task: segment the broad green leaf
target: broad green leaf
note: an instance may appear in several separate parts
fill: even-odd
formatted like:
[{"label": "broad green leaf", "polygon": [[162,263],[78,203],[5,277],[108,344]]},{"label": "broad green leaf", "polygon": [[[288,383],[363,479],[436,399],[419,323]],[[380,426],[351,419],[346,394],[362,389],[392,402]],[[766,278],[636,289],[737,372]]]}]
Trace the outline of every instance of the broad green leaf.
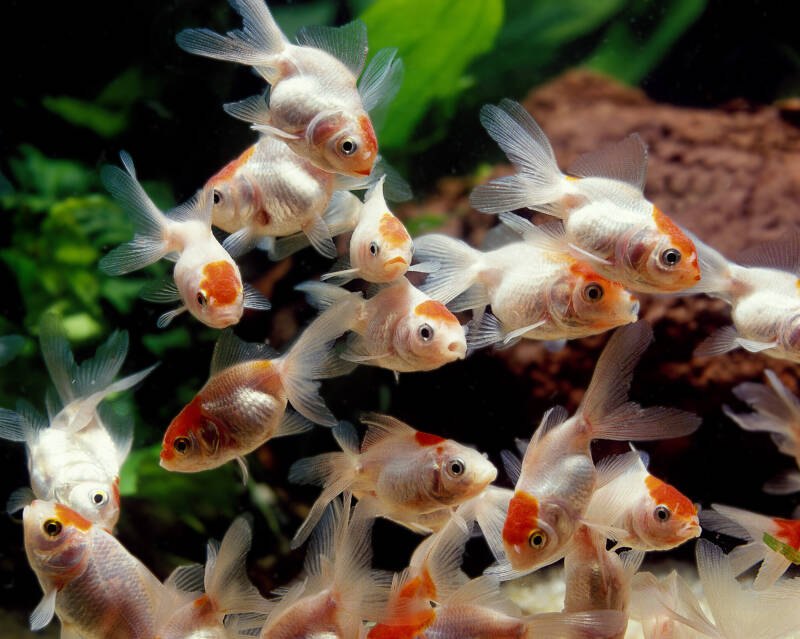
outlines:
[{"label": "broad green leaf", "polygon": [[72,160],[48,158],[34,147],[30,145],[24,144],[19,147],[20,157],[11,157],[9,161],[14,178],[23,190],[46,197],[67,196],[86,192],[98,181],[94,171],[88,169],[78,162]]},{"label": "broad green leaf", "polygon": [[453,100],[466,85],[463,78],[465,70],[475,58],[491,49],[503,19],[503,0],[462,0],[456,3],[445,0],[379,0],[367,8],[361,16],[368,28],[370,51],[374,52],[385,47],[397,47],[405,67],[404,81],[397,96],[389,108],[385,126],[380,132],[380,142],[385,148],[398,147],[406,143],[417,125],[434,104]]},{"label": "broad green leaf", "polygon": [[109,138],[118,135],[128,126],[128,118],[126,112],[103,107],[91,102],[65,96],[55,97],[45,96],[42,101],[45,108],[58,115],[71,124],[87,128],[103,137]]},{"label": "broad green leaf", "polygon": [[101,335],[103,331],[102,327],[96,320],[86,313],[77,313],[79,314],[69,315],[62,318],[64,329],[69,340],[78,342],[87,340]]}]

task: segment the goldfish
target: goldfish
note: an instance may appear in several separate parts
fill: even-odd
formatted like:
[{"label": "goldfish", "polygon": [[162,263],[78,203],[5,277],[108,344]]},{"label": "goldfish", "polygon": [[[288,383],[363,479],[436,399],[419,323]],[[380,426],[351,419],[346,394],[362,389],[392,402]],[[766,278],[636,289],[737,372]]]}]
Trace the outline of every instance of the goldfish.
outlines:
[{"label": "goldfish", "polygon": [[[746,382],[737,386],[733,391],[737,398],[750,405],[756,412],[748,414],[736,414],[727,406],[723,406],[723,412],[745,430],[770,432],[772,438],[782,453],[793,457],[800,469],[800,402],[781,382],[773,371],[765,370],[769,386]],[[765,492],[776,494],[786,494],[800,491],[800,472],[792,469],[779,474],[764,485]]]},{"label": "goldfish", "polygon": [[488,570],[506,580],[552,563],[562,557],[578,524],[586,522],[584,515],[597,484],[597,473],[591,457],[590,442],[595,439],[628,440],[648,440],[684,436],[696,430],[700,420],[690,413],[661,407],[644,408],[626,399],[634,368],[652,338],[652,331],[646,322],[640,321],[616,330],[598,359],[592,378],[575,415],[568,418],[565,410],[559,407],[547,412],[527,447],[521,464],[511,476],[516,484],[501,531],[496,531],[486,539],[502,540],[502,548],[495,548],[496,557],[502,551],[506,557]]},{"label": "goldfish", "polygon": [[800,362],[800,284],[797,261],[800,257],[800,231],[793,231],[784,240],[759,246],[749,252],[741,264],[728,261],[722,254],[695,238],[704,276],[699,285],[691,289],[692,293],[705,293],[730,303],[733,325],[718,330],[697,347],[695,355],[701,357],[718,355],[741,347],[751,352],[760,352],[779,359]]},{"label": "goldfish", "polygon": [[[274,437],[292,435],[307,431],[312,425],[306,420],[332,427],[337,421],[318,394],[319,379],[344,373],[353,367],[340,360],[334,360],[331,351],[332,344],[346,329],[357,309],[351,297],[333,306],[314,320],[300,335],[286,353],[281,356],[264,344],[250,344],[239,340],[230,329],[222,333],[214,349],[209,379],[188,405],[172,420],[164,436],[160,458],[160,465],[170,471],[195,472],[215,468],[235,458],[245,470],[242,457]],[[285,412],[289,401],[297,412]]]},{"label": "goldfish", "polygon": [[[388,175],[390,183],[389,195],[398,200],[411,198],[409,186],[381,160],[370,176],[356,179],[323,171],[291,151],[283,141],[263,134],[256,143],[224,167],[207,182],[205,187],[213,192],[212,220],[214,225],[230,234],[221,245],[235,257],[257,245],[268,252],[273,259],[281,259],[309,244],[326,257],[336,257],[336,248],[331,238],[355,228],[362,207],[360,200],[346,191],[366,188]],[[288,236],[281,240],[275,238]]]},{"label": "goldfish", "polygon": [[800,520],[775,518],[720,504],[712,504],[712,510],[704,510],[701,515],[704,526],[720,533],[747,540],[747,543],[733,549],[728,555],[733,573],[738,575],[757,563],[762,562],[753,585],[754,590],[766,590],[775,583],[792,564],[800,564]]},{"label": "goldfish", "polygon": [[252,287],[242,283],[238,267],[227,251],[218,243],[211,230],[212,192],[207,188],[187,202],[165,213],[159,210],[139,184],[131,157],[124,151],[120,155],[125,170],[112,166],[104,166],[100,175],[104,185],[128,212],[134,225],[135,233],[133,240],[116,248],[101,259],[99,268],[109,275],[121,275],[137,270],[168,256],[176,258],[172,281],[159,282],[148,286],[142,291],[142,297],[150,301],[168,303],[182,301],[180,306],[161,315],[158,320],[158,326],[164,328],[178,315],[187,310],[200,321],[213,328],[222,328],[238,323],[245,308],[268,310],[270,306],[268,301]]},{"label": "goldfish", "polygon": [[501,219],[523,233],[527,241],[516,241],[487,252],[482,252],[457,239],[435,234],[417,238],[415,245],[419,260],[438,263],[439,268],[428,275],[422,290],[456,311],[475,309],[481,311],[488,303],[493,313],[483,313],[469,330],[467,338],[470,349],[494,343],[512,344],[523,338],[553,341],[583,337],[599,333],[636,320],[640,303],[619,284],[599,275],[571,256],[563,247],[563,229],[559,223],[542,228],[516,217],[503,215]]},{"label": "goldfish", "polygon": [[[644,452],[634,452],[621,456],[616,456],[602,460],[597,466],[599,483],[603,484],[593,494],[585,515],[587,520],[604,524],[623,530],[625,534],[620,538],[616,538],[616,545],[642,551],[669,550],[700,534],[697,507],[677,489],[651,474],[647,471],[648,457]],[[600,478],[621,461],[627,466],[626,470],[607,483]]]},{"label": "goldfish", "polygon": [[341,421],[332,432],[343,452],[327,453],[295,462],[290,470],[289,480],[298,483],[319,484],[324,489],[292,541],[293,547],[300,546],[316,524],[330,500],[345,490],[351,491],[358,499],[363,513],[367,508],[372,516],[387,516],[411,523],[417,515],[434,512],[448,506],[456,505],[478,494],[496,478],[497,470],[487,458],[476,450],[451,440],[417,430],[391,417],[369,413],[361,419],[369,427],[360,448],[354,427]]},{"label": "goldfish", "polygon": [[35,500],[23,510],[25,548],[29,562],[44,592],[44,597],[31,615],[31,630],[45,628],[55,613],[62,622],[62,637],[90,639],[152,639],[155,635],[155,611],[165,594],[164,587],[155,576],[108,532],[67,507],[57,503]]},{"label": "goldfish", "polygon": [[[128,454],[132,441],[132,427],[100,404],[108,395],[128,389],[136,385],[152,371],[154,366],[114,382],[124,361],[128,346],[127,332],[116,331],[97,350],[95,356],[78,365],[75,361],[60,319],[54,314],[44,314],[39,329],[43,357],[63,408],[54,397],[49,406],[55,413],[49,422],[29,404],[19,401],[16,412],[0,408],[0,437],[25,442],[28,452],[28,466],[32,491],[36,499],[61,502],[93,523],[112,531],[117,521],[120,507],[119,480],[120,468]],[[9,506],[10,511],[15,511],[29,501],[26,490],[13,493]]]},{"label": "goldfish", "polygon": [[205,570],[199,583],[193,583],[186,578],[186,571],[174,573],[165,584],[170,596],[165,597],[161,603],[157,620],[157,639],[185,639],[192,636],[201,639],[227,639],[231,636],[224,622],[224,617],[238,612],[251,613],[267,612],[269,606],[249,580],[246,572],[245,557],[250,547],[252,534],[250,526],[246,519],[239,517],[232,523],[219,546],[214,543],[208,543]]},{"label": "goldfish", "polygon": [[336,637],[340,639],[358,639],[363,631],[362,619],[377,619],[385,609],[389,591],[379,576],[370,571],[371,553],[370,537],[372,521],[351,514],[350,498],[347,494],[343,500],[335,499],[329,505],[312,540],[305,562],[303,579],[288,587],[278,600],[271,600],[271,609],[259,635],[259,639],[281,639],[289,637]]},{"label": "goldfish", "polygon": [[597,273],[636,292],[653,293],[677,292],[695,286],[700,279],[697,251],[688,235],[643,195],[647,158],[646,149],[636,133],[611,148],[582,155],[569,169],[569,176],[559,170],[552,147],[540,127],[519,103],[504,98],[499,106],[485,105],[481,110],[481,123],[515,166],[517,173],[474,188],[470,198],[472,206],[482,212],[495,214],[522,208],[531,208],[562,219],[568,242],[576,257],[584,261]]},{"label": "goldfish", "polygon": [[[640,551],[629,551],[620,556],[606,548],[605,536],[581,524],[576,530],[564,561],[564,570],[566,586],[564,612],[575,613],[596,610],[617,610],[627,618],[628,606],[631,594],[631,579],[638,569],[644,557],[644,553]],[[620,639],[626,634],[624,628],[613,637]]]},{"label": "goldfish", "polygon": [[321,310],[340,300],[354,297],[358,300],[359,310],[348,327],[352,332],[341,355],[343,359],[356,363],[382,367],[398,373],[433,370],[453,361],[464,358],[466,353],[466,341],[463,328],[456,317],[440,302],[433,300],[411,284],[405,277],[401,277],[367,300],[336,286],[319,282],[306,282],[294,288],[305,293],[310,304]]},{"label": "goldfish", "polygon": [[294,153],[307,159],[322,170],[356,177],[369,175],[378,156],[378,144],[369,111],[395,95],[402,80],[402,62],[395,59],[396,49],[379,50],[365,70],[368,47],[364,22],[356,21],[339,28],[311,26],[299,29],[294,45],[283,34],[266,5],[260,0],[230,0],[233,7],[243,18],[243,28],[223,36],[206,29],[185,29],[175,37],[179,47],[190,53],[252,66],[270,85],[265,96],[226,106],[226,110],[236,117],[259,124],[258,130],[284,140]]}]

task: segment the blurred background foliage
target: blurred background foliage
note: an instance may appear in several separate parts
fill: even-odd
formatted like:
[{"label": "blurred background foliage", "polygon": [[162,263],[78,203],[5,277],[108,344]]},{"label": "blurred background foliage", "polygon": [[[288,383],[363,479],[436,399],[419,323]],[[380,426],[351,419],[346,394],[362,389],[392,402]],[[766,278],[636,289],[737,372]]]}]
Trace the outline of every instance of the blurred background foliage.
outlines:
[{"label": "blurred background foliage", "polygon": [[[131,540],[133,553],[163,567],[202,547],[202,536],[221,533],[238,510],[261,512],[257,525],[284,549],[299,514],[287,514],[289,499],[276,484],[285,483],[286,461],[279,462],[282,440],[252,456],[253,477],[245,488],[234,466],[194,475],[169,474],[157,466],[159,442],[167,423],[202,385],[216,334],[184,314],[168,330],[157,330],[154,319],[164,310],[137,299],[143,282],[168,274],[169,264],[160,263],[127,277],[110,278],[98,271],[97,260],[110,248],[132,237],[130,222],[99,184],[98,168],[125,149],[132,153],[147,191],[162,208],[184,199],[254,140],[251,131],[222,112],[220,105],[260,91],[260,81],[248,69],[184,54],[174,44],[174,33],[188,26],[206,26],[221,32],[239,26],[238,17],[225,2],[147,0],[115,6],[92,2],[51,5],[46,16],[36,15],[36,5],[12,1],[7,24],[38,24],[39,46],[20,57],[6,37],[4,59],[10,61],[0,128],[0,222],[6,242],[0,253],[4,290],[0,335],[0,406],[11,407],[18,396],[40,403],[48,382],[36,341],[38,320],[46,310],[60,313],[79,357],[87,357],[114,326],[132,330],[131,351],[126,373],[160,360],[162,364],[138,393],[113,400],[116,409],[136,417],[136,446],[122,473],[122,533],[135,531],[145,511],[152,525],[175,534],[157,550]],[[584,65],[645,89],[655,98],[680,104],[709,106],[742,96],[763,103],[799,93],[800,64],[789,22],[759,1],[735,8],[720,0],[317,0],[269,3],[288,36],[305,24],[340,24],[359,16],[367,23],[371,50],[396,46],[405,64],[405,80],[379,135],[384,153],[404,172],[420,197],[443,175],[478,172],[502,157],[477,123],[479,105],[506,97],[521,99],[532,88],[569,68]],[[295,261],[290,275],[271,287],[274,307],[303,304],[290,287],[325,268],[324,260],[305,254]],[[264,317],[247,317],[239,332],[254,341],[276,333],[282,343],[292,335],[278,324],[288,318],[276,310]],[[3,485],[10,491],[25,480],[24,451],[2,445]],[[390,407],[392,390],[384,385],[353,398],[343,391],[339,408]],[[250,256],[243,266],[246,279],[273,267],[260,256]],[[443,219],[433,214],[419,218],[414,231],[433,229]],[[186,525],[198,536],[186,541]]]}]

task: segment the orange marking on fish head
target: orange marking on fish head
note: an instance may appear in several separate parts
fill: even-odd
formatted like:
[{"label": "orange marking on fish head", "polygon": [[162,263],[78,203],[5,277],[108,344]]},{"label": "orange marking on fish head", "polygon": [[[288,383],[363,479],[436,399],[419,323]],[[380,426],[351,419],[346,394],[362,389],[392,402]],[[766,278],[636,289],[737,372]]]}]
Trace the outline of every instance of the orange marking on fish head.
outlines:
[{"label": "orange marking on fish head", "polygon": [[185,406],[177,416],[171,422],[164,436],[160,458],[164,461],[169,462],[175,459],[178,455],[175,450],[175,440],[182,437],[188,437],[193,430],[206,420],[202,406],[202,399],[198,393],[189,404]]},{"label": "orange marking on fish head", "polygon": [[200,284],[200,290],[206,295],[208,305],[229,305],[237,302],[243,289],[239,276],[232,264],[225,259],[205,264],[202,271],[204,278]]},{"label": "orange marking on fish head", "polygon": [[[421,635],[424,636],[423,631],[434,622],[436,614],[434,609],[430,608],[429,609],[411,616],[407,619],[403,619],[403,623],[395,625],[383,624],[378,624],[372,627],[367,634],[367,639],[415,639]],[[411,623],[406,622],[412,620],[416,621]]]},{"label": "orange marking on fish head", "polygon": [[431,320],[439,320],[448,323],[454,323],[458,324],[458,321],[454,314],[448,310],[445,305],[440,302],[433,300],[428,300],[416,306],[414,310],[416,314]]},{"label": "orange marking on fish head", "polygon": [[388,247],[393,248],[402,247],[412,240],[407,230],[397,217],[387,211],[381,217],[378,228],[381,237]]},{"label": "orange marking on fish head", "polygon": [[538,500],[527,492],[521,491],[516,491],[510,502],[502,533],[503,540],[510,545],[520,545],[527,544],[529,533],[537,526],[539,507]]},{"label": "orange marking on fish head", "polygon": [[680,251],[682,258],[680,263],[674,268],[684,276],[680,280],[689,287],[701,279],[696,248],[691,240],[671,219],[660,211],[657,207],[653,205],[653,219],[658,230],[669,237],[671,245]]},{"label": "orange marking on fish head", "polygon": [[226,165],[217,173],[208,180],[207,184],[213,186],[226,181],[233,177],[237,172],[252,156],[256,150],[256,146],[252,145],[238,157]]},{"label": "orange marking on fish head", "polygon": [[650,495],[657,504],[662,504],[668,507],[673,514],[683,519],[691,519],[697,517],[697,510],[694,504],[682,493],[672,486],[652,475],[648,475],[644,481]]},{"label": "orange marking on fish head", "polygon": [[56,516],[63,526],[71,526],[85,532],[91,528],[92,524],[91,522],[73,510],[56,502],[54,505],[55,514]]},{"label": "orange marking on fish head", "polygon": [[119,486],[120,482],[119,476],[116,476],[112,484],[112,488],[113,498],[114,502],[117,507],[119,506],[121,501],[120,490]]},{"label": "orange marking on fish head", "polygon": [[775,537],[796,550],[800,550],[800,520],[777,519],[772,520],[777,527]]},{"label": "orange marking on fish head", "polygon": [[[363,136],[363,142],[364,150],[370,153],[373,162],[377,154],[378,146],[378,142],[371,120],[367,114],[361,114],[358,119],[358,124]],[[368,171],[365,175],[369,175]]]},{"label": "orange marking on fish head", "polygon": [[[636,315],[634,309],[638,312],[638,305],[634,306],[636,299],[621,283],[609,280],[599,274],[583,263],[576,260],[570,264],[569,270],[580,287],[580,294],[585,305],[581,306],[585,312],[590,314],[595,326],[610,328],[619,325],[621,320],[628,321],[635,321]],[[602,294],[597,300],[593,299],[588,295],[597,293],[588,285],[597,284],[602,290]]]},{"label": "orange marking on fish head", "polygon": [[430,446],[439,444],[445,441],[445,439],[439,436],[433,434],[427,433],[421,431],[417,431],[414,436],[417,443],[421,446]]}]

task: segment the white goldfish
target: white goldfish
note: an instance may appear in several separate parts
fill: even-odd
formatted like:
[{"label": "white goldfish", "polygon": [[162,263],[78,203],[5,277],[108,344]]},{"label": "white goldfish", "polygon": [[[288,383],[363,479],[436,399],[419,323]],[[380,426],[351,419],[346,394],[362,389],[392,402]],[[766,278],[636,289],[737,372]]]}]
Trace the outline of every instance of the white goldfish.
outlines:
[{"label": "white goldfish", "polygon": [[487,535],[487,540],[502,540],[503,549],[494,548],[496,557],[503,551],[506,557],[488,570],[506,579],[527,573],[554,562],[562,557],[578,524],[585,523],[585,511],[597,486],[597,472],[592,460],[590,445],[593,439],[630,440],[648,440],[684,436],[696,430],[700,421],[696,416],[679,410],[657,407],[644,408],[626,399],[634,368],[652,338],[652,331],[646,322],[640,321],[616,330],[599,358],[588,388],[575,415],[569,418],[561,407],[548,411],[527,447],[521,466],[512,470],[516,485],[501,532]]},{"label": "white goldfish", "polygon": [[124,548],[110,533],[61,504],[35,500],[23,510],[25,547],[29,562],[44,592],[44,597],[31,616],[31,628],[35,631],[46,626],[56,613],[62,624],[61,636],[65,638],[102,639],[152,639],[155,635],[155,611],[165,595],[165,588],[153,574]]},{"label": "white goldfish", "polygon": [[122,275],[144,267],[170,255],[177,256],[173,272],[174,280],[146,287],[142,294],[143,299],[158,302],[183,302],[179,307],[162,315],[158,321],[159,328],[168,325],[174,317],[187,310],[204,324],[214,328],[222,328],[238,323],[245,308],[266,310],[270,308],[269,302],[253,288],[242,284],[239,268],[231,257],[215,238],[211,230],[212,194],[210,189],[203,190],[190,200],[165,214],[149,198],[137,180],[131,157],[123,151],[120,155],[125,171],[111,165],[102,168],[101,177],[105,186],[127,211],[134,225],[135,233],[133,240],[116,248],[101,259],[100,268],[109,275]]},{"label": "white goldfish", "polygon": [[[522,338],[552,341],[583,337],[603,332],[638,319],[639,302],[619,284],[599,275],[568,253],[560,223],[542,228],[515,216],[502,215],[502,220],[524,235],[525,241],[515,241],[493,250],[482,252],[459,240],[442,235],[429,235],[418,238],[415,243],[417,258],[436,263],[440,266],[428,275],[422,290],[456,311],[471,309],[481,311],[480,317],[469,330],[467,337],[470,349],[500,342],[510,344]],[[491,305],[492,313],[481,313],[486,304]]]},{"label": "white goldfish", "polygon": [[697,253],[691,239],[643,195],[646,170],[646,150],[638,135],[633,135],[611,148],[581,156],[569,169],[569,176],[559,170],[552,147],[540,127],[521,105],[505,98],[499,106],[485,105],[481,110],[481,121],[489,134],[500,146],[517,169],[517,173],[474,188],[470,198],[471,204],[479,211],[495,214],[522,208],[531,208],[561,218],[564,223],[567,239],[576,256],[602,276],[621,283],[632,291],[655,293],[675,292],[692,287],[700,280]]},{"label": "white goldfish", "polygon": [[402,80],[402,63],[394,60],[396,49],[379,51],[364,71],[368,48],[364,22],[356,21],[339,28],[312,26],[303,28],[298,32],[296,45],[288,41],[262,0],[229,0],[232,6],[243,18],[243,28],[223,36],[206,29],[187,29],[178,34],[176,40],[181,48],[191,53],[253,66],[269,85],[268,95],[225,106],[228,112],[244,120],[257,123],[259,130],[284,140],[294,152],[326,171],[359,177],[370,174],[378,154],[378,144],[368,111],[395,95]]},{"label": "white goldfish", "polygon": [[[167,470],[182,472],[194,472],[211,469],[235,459],[244,467],[241,458],[271,438],[306,432],[312,425],[304,418],[326,426],[335,426],[336,420],[319,395],[319,379],[340,374],[352,369],[352,365],[333,357],[331,350],[334,341],[345,332],[356,310],[354,300],[348,299],[324,312],[305,329],[285,354],[280,356],[264,344],[243,343],[229,330],[223,333],[217,343],[211,365],[210,378],[189,404],[172,420],[163,439],[160,464]],[[288,401],[299,414],[286,412]]]},{"label": "white goldfish", "polygon": [[[677,489],[651,474],[647,470],[648,456],[642,452],[633,452],[622,456],[615,456],[603,459],[596,467],[600,486],[593,494],[585,514],[586,520],[620,529],[626,533],[615,538],[616,546],[644,551],[669,550],[700,534],[697,507]],[[621,473],[614,473],[614,467],[624,465],[627,469]],[[601,477],[612,473],[614,478],[606,482]]]},{"label": "white goldfish", "polygon": [[336,286],[319,282],[305,282],[295,288],[305,293],[310,305],[323,310],[334,303],[347,298],[355,298],[361,308],[353,318],[348,328],[352,332],[340,357],[355,363],[383,367],[398,373],[433,370],[458,359],[464,359],[466,352],[466,341],[464,331],[457,318],[440,302],[434,300],[413,286],[405,277],[401,277],[367,300]]},{"label": "white goldfish", "polygon": [[213,204],[212,215],[213,224],[231,234],[222,244],[234,257],[240,255],[256,245],[267,251],[273,259],[281,259],[309,244],[326,257],[336,257],[336,250],[332,237],[351,230],[357,225],[361,209],[360,200],[345,191],[367,188],[388,172],[390,181],[389,195],[394,199],[408,199],[411,195],[408,185],[380,160],[371,176],[357,179],[323,171],[290,150],[283,141],[269,136],[261,136],[258,142],[224,167],[207,182],[206,189],[212,189]]},{"label": "white goldfish", "polygon": [[[147,376],[155,367],[149,368],[115,382],[113,381],[123,364],[128,346],[127,332],[115,332],[98,349],[95,356],[79,365],[75,362],[59,318],[53,314],[44,314],[40,326],[40,336],[42,353],[63,407],[51,401],[50,409],[56,412],[49,422],[27,403],[18,402],[17,412],[0,408],[0,437],[25,442],[28,452],[28,467],[33,495],[39,499],[63,503],[93,523],[112,531],[117,521],[120,507],[119,480],[120,467],[127,456],[132,442],[132,425],[128,422],[121,423],[112,411],[103,410],[101,403],[108,395],[131,388]],[[24,490],[15,492],[9,503],[10,512],[21,508],[28,499]]]},{"label": "white goldfish", "polygon": [[[791,456],[800,469],[800,402],[782,383],[773,371],[765,370],[769,386],[746,382],[737,386],[733,391],[737,398],[750,405],[755,412],[748,414],[736,414],[728,406],[723,406],[723,412],[745,430],[770,432],[773,440],[781,453]],[[800,491],[800,473],[796,470],[788,470],[779,474],[764,484],[765,492],[775,494],[787,494]]]},{"label": "white goldfish", "polygon": [[347,489],[359,499],[360,512],[376,516],[385,516],[412,524],[417,516],[457,505],[478,494],[496,478],[497,470],[486,457],[474,449],[451,440],[417,430],[391,417],[368,413],[362,420],[369,427],[360,448],[356,432],[350,424],[341,421],[332,432],[343,452],[327,453],[295,462],[290,470],[289,479],[294,482],[322,485],[322,492],[292,541],[294,548],[302,543],[316,524],[330,500]]},{"label": "white goldfish", "polygon": [[751,352],[760,352],[775,358],[800,362],[800,239],[800,232],[794,231],[785,240],[757,247],[745,257],[746,266],[729,261],[716,250],[695,239],[703,274],[701,282],[691,290],[692,294],[703,292],[730,303],[733,325],[721,328],[697,347],[695,355],[703,357],[721,354],[741,347]]}]

